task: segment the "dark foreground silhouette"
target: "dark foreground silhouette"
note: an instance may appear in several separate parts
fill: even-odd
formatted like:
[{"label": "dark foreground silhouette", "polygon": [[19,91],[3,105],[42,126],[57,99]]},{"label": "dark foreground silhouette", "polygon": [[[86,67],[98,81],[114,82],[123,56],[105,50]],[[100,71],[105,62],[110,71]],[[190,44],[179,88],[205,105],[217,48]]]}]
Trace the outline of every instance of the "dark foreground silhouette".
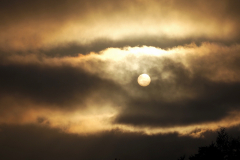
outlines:
[{"label": "dark foreground silhouette", "polygon": [[[189,157],[189,160],[240,160],[240,139],[231,137],[225,132],[225,129],[220,129],[222,130],[218,131],[218,135],[216,139],[216,142],[211,142],[213,143],[208,146],[203,147],[199,147],[198,152],[198,153],[194,155]],[[181,157],[177,160],[185,160],[185,155]]]}]

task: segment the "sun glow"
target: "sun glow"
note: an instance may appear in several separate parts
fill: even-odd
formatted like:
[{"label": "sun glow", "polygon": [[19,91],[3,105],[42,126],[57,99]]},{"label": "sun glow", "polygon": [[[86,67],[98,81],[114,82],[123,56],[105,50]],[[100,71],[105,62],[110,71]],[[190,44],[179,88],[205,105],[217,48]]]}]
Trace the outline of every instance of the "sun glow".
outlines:
[{"label": "sun glow", "polygon": [[145,87],[149,85],[151,81],[151,77],[150,79],[149,75],[145,74],[142,74],[138,77],[138,81],[139,85]]}]

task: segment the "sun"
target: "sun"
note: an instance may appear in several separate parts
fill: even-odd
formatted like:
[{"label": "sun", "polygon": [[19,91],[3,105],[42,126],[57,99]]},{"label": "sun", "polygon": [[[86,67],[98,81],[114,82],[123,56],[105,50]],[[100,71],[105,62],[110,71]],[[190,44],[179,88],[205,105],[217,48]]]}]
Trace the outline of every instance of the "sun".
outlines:
[{"label": "sun", "polygon": [[147,74],[142,74],[138,77],[138,81],[137,79],[139,85],[145,87],[149,85],[151,81],[151,79],[149,75]]}]

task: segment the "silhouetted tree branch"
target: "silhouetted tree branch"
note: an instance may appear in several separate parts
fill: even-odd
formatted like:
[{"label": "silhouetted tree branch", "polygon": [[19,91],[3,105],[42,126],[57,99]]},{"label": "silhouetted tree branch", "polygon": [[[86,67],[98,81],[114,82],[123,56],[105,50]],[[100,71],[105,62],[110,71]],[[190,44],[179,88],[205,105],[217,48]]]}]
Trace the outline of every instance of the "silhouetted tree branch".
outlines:
[{"label": "silhouetted tree branch", "polygon": [[[226,132],[224,128],[219,131],[218,130],[218,135],[216,139],[216,142],[204,147],[199,147],[198,152],[198,153],[189,157],[189,160],[240,160],[240,142],[239,138],[234,138],[229,136]],[[185,158],[185,156],[181,156],[179,160],[184,160]]]},{"label": "silhouetted tree branch", "polygon": [[184,155],[182,156],[177,160],[185,160],[185,155]]}]

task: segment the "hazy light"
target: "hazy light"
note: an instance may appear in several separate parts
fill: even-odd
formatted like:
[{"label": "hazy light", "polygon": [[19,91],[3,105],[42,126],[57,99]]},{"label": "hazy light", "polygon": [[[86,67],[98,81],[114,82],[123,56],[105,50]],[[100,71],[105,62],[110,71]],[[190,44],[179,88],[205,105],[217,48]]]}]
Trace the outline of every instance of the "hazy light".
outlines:
[{"label": "hazy light", "polygon": [[138,81],[139,85],[144,87],[149,85],[151,81],[151,77],[150,79],[149,75],[145,74],[142,74],[138,77]]}]

